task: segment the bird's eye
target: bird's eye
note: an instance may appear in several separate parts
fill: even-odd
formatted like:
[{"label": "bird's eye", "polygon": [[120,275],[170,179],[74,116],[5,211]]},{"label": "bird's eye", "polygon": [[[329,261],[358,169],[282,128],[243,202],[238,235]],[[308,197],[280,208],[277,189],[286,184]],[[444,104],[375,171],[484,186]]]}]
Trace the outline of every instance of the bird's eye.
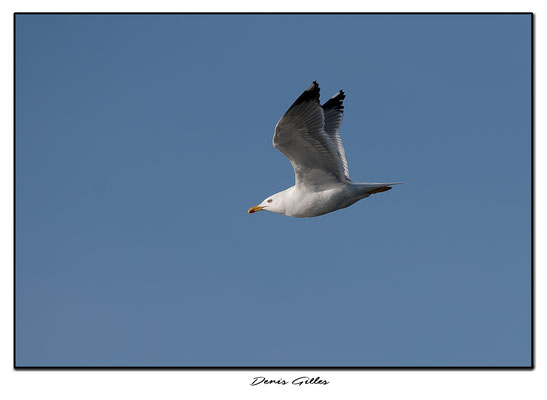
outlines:
[{"label": "bird's eye", "polygon": [[272,201],[272,199],[267,200],[268,203],[271,203]]}]

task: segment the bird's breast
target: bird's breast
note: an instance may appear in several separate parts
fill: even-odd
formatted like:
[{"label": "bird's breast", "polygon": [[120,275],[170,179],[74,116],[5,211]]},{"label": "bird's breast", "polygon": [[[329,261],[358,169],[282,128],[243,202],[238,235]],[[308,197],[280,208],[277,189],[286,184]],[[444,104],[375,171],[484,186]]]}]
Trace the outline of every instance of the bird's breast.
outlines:
[{"label": "bird's breast", "polygon": [[295,190],[293,193],[293,198],[290,207],[287,206],[286,215],[293,217],[313,217],[325,214],[350,205],[359,199],[350,201],[348,204],[350,194],[345,187],[341,186],[325,190],[315,192],[303,190]]}]

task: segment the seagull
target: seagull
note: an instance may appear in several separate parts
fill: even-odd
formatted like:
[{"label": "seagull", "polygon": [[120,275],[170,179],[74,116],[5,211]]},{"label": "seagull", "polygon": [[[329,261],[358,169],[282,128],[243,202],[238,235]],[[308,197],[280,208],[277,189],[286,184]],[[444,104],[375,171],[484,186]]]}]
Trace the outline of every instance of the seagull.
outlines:
[{"label": "seagull", "polygon": [[249,214],[263,210],[298,218],[315,217],[348,207],[360,200],[375,194],[390,190],[392,186],[403,182],[373,183],[357,183],[350,180],[345,152],[340,134],[340,127],[343,117],[345,93],[341,90],[321,106],[319,83],[314,82],[298,97],[276,125],[273,140],[273,146],[284,154],[293,165],[295,177],[295,185],[287,189],[267,197],[263,202],[248,209]]}]

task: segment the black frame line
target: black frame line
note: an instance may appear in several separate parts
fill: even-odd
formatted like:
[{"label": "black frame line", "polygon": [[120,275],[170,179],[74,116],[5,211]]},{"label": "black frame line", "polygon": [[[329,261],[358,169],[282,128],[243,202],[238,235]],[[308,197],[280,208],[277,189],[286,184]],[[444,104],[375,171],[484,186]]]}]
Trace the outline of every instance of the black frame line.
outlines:
[{"label": "black frame line", "polygon": [[533,15],[533,12],[14,12],[14,15],[22,15],[26,14],[39,15],[123,15],[505,15],[524,15],[528,14]]},{"label": "black frame line", "polygon": [[[535,213],[535,66],[535,14],[531,12],[13,12],[13,19],[13,369],[18,370],[175,370],[214,371],[237,370],[249,371],[256,370],[285,370],[289,371],[306,370],[328,370],[332,371],[341,370],[441,370],[445,371],[466,370],[482,370],[486,371],[499,370],[526,370],[531,371],[535,369],[535,225],[534,221]],[[356,15],[529,15],[531,19],[531,130],[531,299],[531,331],[530,366],[358,366],[293,366],[289,367],[277,366],[132,366],[17,366],[16,361],[16,175],[15,171],[16,165],[16,20],[17,15],[208,15]]]}]

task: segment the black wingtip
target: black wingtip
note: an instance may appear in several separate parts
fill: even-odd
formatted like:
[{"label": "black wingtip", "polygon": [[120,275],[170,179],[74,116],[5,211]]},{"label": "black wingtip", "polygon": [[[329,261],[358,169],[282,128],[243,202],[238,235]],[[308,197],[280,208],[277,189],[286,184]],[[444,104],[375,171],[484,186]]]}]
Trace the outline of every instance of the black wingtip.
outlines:
[{"label": "black wingtip", "polygon": [[303,103],[311,101],[315,101],[316,103],[320,104],[320,91],[319,84],[314,80],[310,86],[301,94],[291,106],[287,112],[296,106]]},{"label": "black wingtip", "polygon": [[344,110],[343,101],[346,96],[343,90],[339,90],[334,96],[322,105],[323,109],[327,110],[330,109],[336,109],[342,111]]},{"label": "black wingtip", "polygon": [[297,101],[301,99],[300,98],[304,97],[303,101],[316,100],[319,104],[320,90],[319,85],[317,81],[314,80],[311,85],[307,88],[297,100]]}]

